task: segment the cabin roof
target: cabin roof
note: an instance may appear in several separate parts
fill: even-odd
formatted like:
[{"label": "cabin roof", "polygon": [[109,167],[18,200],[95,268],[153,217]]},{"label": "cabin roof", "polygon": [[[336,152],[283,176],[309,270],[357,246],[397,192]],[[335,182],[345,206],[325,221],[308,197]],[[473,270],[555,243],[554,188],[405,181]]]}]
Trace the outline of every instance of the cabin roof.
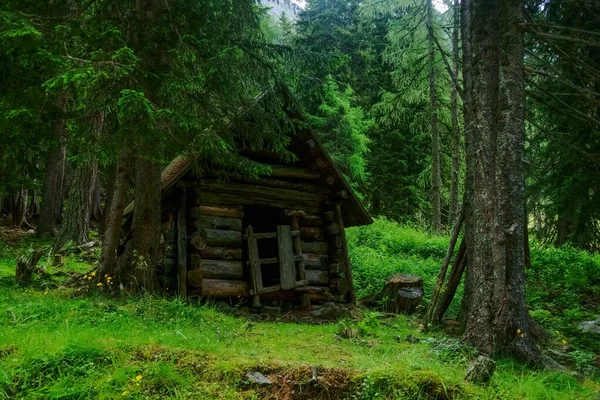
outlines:
[{"label": "cabin roof", "polygon": [[[345,227],[359,226],[371,224],[373,220],[352,189],[341,172],[337,167],[304,116],[294,105],[295,103],[292,95],[287,87],[280,84],[278,92],[283,98],[284,111],[288,119],[301,121],[300,128],[296,129],[290,148],[298,157],[302,161],[309,157],[315,159],[321,158],[326,160],[326,166],[320,169],[319,173],[326,177],[333,177],[334,183],[328,187],[332,193],[339,193],[343,191],[348,194],[347,200],[342,201],[342,211]],[[161,172],[161,187],[163,192],[172,187],[192,169],[196,160],[193,156],[179,155]],[[126,207],[125,215],[133,211],[133,202]],[[309,140],[312,147],[305,152],[301,151]],[[265,98],[264,94],[257,97],[256,102],[260,103]]]}]

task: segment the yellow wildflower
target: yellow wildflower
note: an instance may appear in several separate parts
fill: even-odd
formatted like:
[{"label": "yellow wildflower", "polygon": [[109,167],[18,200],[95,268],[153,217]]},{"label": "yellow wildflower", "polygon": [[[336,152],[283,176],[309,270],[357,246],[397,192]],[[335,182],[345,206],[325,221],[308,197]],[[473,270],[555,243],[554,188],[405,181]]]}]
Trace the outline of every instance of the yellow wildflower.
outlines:
[{"label": "yellow wildflower", "polygon": [[125,390],[127,391],[122,392],[122,396],[127,396],[129,392],[130,391]]},{"label": "yellow wildflower", "polygon": [[95,285],[99,287],[102,286],[102,283],[100,282]]},{"label": "yellow wildflower", "polygon": [[136,381],[140,381],[143,377],[142,375],[139,375],[135,377]]},{"label": "yellow wildflower", "polygon": [[90,276],[86,279],[91,280],[93,278]]},{"label": "yellow wildflower", "polygon": [[562,342],[563,345],[567,345],[567,341],[563,339]]},{"label": "yellow wildflower", "polygon": [[522,334],[520,335],[522,339],[525,335],[523,334]]},{"label": "yellow wildflower", "polygon": [[517,329],[517,334],[521,334],[522,331],[519,329]]},{"label": "yellow wildflower", "polygon": [[88,278],[88,276],[86,273],[83,278],[86,279]]},{"label": "yellow wildflower", "polygon": [[92,277],[96,276],[96,272],[94,271],[90,274]]}]

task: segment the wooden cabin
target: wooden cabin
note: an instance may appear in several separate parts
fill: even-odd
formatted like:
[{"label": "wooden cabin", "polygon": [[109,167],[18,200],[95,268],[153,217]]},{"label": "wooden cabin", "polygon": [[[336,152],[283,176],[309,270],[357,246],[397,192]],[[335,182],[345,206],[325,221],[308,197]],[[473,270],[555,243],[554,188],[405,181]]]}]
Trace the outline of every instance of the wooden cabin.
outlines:
[{"label": "wooden cabin", "polygon": [[370,224],[371,218],[300,113],[292,108],[289,101],[284,101],[282,117],[297,124],[288,149],[296,155],[297,161],[283,164],[274,153],[267,150],[250,150],[240,147],[238,151],[248,158],[272,166],[271,175],[252,178],[230,173],[225,181],[206,173],[199,176],[190,157],[177,157],[162,173],[162,205],[164,256],[159,270],[160,280],[166,288],[177,289],[182,295],[197,295],[207,298],[246,299],[254,308],[269,300],[291,301],[305,310],[312,304],[325,301],[356,302],[344,228]]}]

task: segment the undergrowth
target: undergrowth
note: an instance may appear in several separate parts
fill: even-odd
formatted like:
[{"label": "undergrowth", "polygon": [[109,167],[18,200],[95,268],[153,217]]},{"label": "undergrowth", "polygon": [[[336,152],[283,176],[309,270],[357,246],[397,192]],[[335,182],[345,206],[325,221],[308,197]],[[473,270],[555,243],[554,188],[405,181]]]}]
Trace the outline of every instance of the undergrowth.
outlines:
[{"label": "undergrowth", "polygon": [[[158,399],[465,399],[593,399],[600,391],[598,383],[590,378],[581,383],[568,374],[533,371],[510,360],[498,359],[498,369],[489,386],[481,387],[464,382],[464,371],[476,353],[456,338],[448,337],[439,332],[425,333],[419,331],[420,318],[401,316],[385,319],[378,313],[365,311],[363,319],[318,325],[257,321],[232,309],[226,312],[215,306],[182,299],[150,296],[110,298],[97,290],[84,295],[65,285],[67,271],[87,272],[90,267],[89,260],[73,255],[67,256],[63,268],[51,268],[28,287],[18,287],[14,281],[15,256],[31,246],[46,243],[22,241],[3,247],[0,256],[0,398],[50,399],[113,398]],[[426,273],[434,274],[445,240],[411,231],[393,253],[383,248],[377,249],[392,260],[415,247],[411,256],[417,261],[413,270],[404,270],[412,264],[395,263],[391,265],[402,269],[366,273],[358,258],[373,241],[356,242],[362,233],[350,231],[353,258],[362,294],[368,293],[365,278],[384,279],[383,274],[389,272],[410,272],[423,274],[426,282],[432,282]],[[246,373],[258,370],[272,380],[273,385],[259,386],[248,381]],[[387,231],[382,222],[377,222],[364,237],[372,236],[378,230]],[[375,270],[384,262],[376,260],[369,265]],[[391,247],[394,235],[390,233],[387,239]]]}]

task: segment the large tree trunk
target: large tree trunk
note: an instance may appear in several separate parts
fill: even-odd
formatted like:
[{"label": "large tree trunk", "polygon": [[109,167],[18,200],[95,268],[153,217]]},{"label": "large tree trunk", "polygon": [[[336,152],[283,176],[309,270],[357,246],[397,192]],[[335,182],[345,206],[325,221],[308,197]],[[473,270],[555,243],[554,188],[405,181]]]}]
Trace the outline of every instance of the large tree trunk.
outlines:
[{"label": "large tree trunk", "polygon": [[452,84],[451,93],[451,110],[452,132],[452,152],[451,187],[449,211],[449,221],[454,221],[459,208],[459,181],[460,159],[460,130],[458,116],[458,103],[457,88],[459,72],[459,40],[460,18],[459,19],[460,5],[459,0],[454,0],[453,9],[453,23],[452,38],[453,60],[453,72],[455,79]]},{"label": "large tree trunk", "polygon": [[466,254],[468,262],[466,288],[466,326],[464,339],[482,352],[491,355],[500,352],[508,352],[527,362],[538,363],[542,356],[530,333],[530,318],[525,306],[524,245],[525,198],[524,155],[525,130],[524,121],[523,35],[521,26],[523,0],[463,0],[463,27],[465,94],[465,121],[467,136],[467,158],[468,182],[465,232]]},{"label": "large tree trunk", "polygon": [[[99,226],[99,234],[104,235],[108,221],[108,215],[111,209],[112,205],[113,196],[115,191],[115,186],[118,178],[119,168],[119,161],[115,162],[117,163],[112,164],[109,170],[109,174],[107,179],[104,208],[102,212],[102,215]],[[122,154],[120,157],[124,156]]]},{"label": "large tree trunk", "polygon": [[46,236],[54,236],[54,231],[55,225],[59,220],[62,210],[62,201],[64,193],[64,183],[66,163],[66,133],[65,135],[66,123],[62,120],[54,122],[54,134],[57,139],[57,146],[50,151],[48,155],[40,215],[36,234],[41,237]]},{"label": "large tree trunk", "polygon": [[102,219],[101,194],[100,175],[98,172],[95,180],[93,188],[91,207],[91,218],[95,221],[100,223]]},{"label": "large tree trunk", "polygon": [[[63,223],[53,246],[53,252],[59,252],[70,240],[75,244],[82,244],[88,241],[89,237],[89,225],[91,213],[92,199],[94,191],[94,185],[96,181],[98,172],[97,149],[94,144],[89,144],[84,154],[81,155],[81,160],[77,166],[70,183],[69,194],[69,199],[65,213]],[[92,122],[94,130],[92,134],[92,142],[99,137],[103,129],[104,115],[101,113],[94,113]]]},{"label": "large tree trunk", "polygon": [[111,276],[115,276],[115,268],[117,257],[117,252],[120,241],[122,226],[123,213],[126,206],[127,192],[130,185],[130,171],[132,163],[132,156],[130,152],[125,152],[120,155],[115,171],[113,183],[109,183],[113,188],[108,208],[105,208],[103,244],[98,268],[99,272],[98,276],[103,277],[107,274]]},{"label": "large tree trunk", "polygon": [[138,157],[135,164],[135,188],[134,207],[132,227],[132,236],[125,246],[125,250],[118,261],[117,279],[129,292],[134,293],[144,290],[151,293],[157,290],[156,269],[160,238],[160,204],[161,192],[160,179],[161,173],[159,165],[155,162]]},{"label": "large tree trunk", "polygon": [[432,0],[427,0],[426,4],[429,51],[429,61],[430,65],[429,76],[431,122],[432,158],[432,180],[431,191],[432,213],[432,226],[436,232],[441,232],[442,228],[441,217],[441,149],[439,127],[439,117],[438,112],[439,110],[437,88],[437,82],[436,59],[435,42],[433,26],[433,11]]}]

